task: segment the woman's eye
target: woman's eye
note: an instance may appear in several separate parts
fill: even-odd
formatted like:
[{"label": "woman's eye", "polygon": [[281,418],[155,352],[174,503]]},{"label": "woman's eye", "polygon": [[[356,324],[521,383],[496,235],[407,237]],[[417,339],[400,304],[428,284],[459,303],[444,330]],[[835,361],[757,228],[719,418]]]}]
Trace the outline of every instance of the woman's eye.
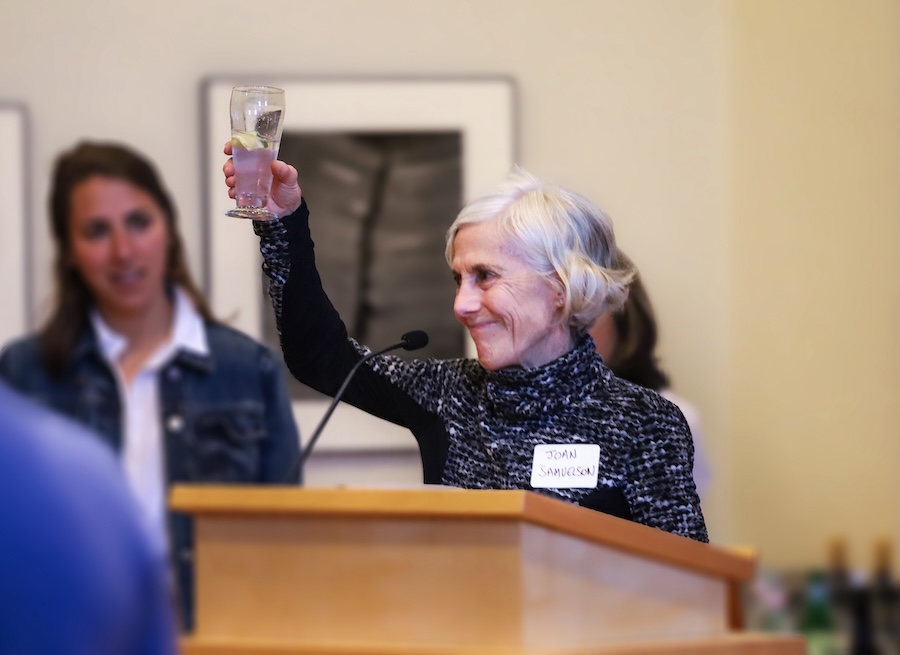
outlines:
[{"label": "woman's eye", "polygon": [[150,224],[152,219],[149,215],[141,211],[137,211],[128,215],[127,222],[128,227],[132,229],[142,230],[147,228]]},{"label": "woman's eye", "polygon": [[494,273],[490,271],[486,270],[480,270],[475,273],[475,277],[478,283],[482,283],[486,281],[495,277]]},{"label": "woman's eye", "polygon": [[82,232],[83,237],[91,240],[95,240],[103,237],[109,233],[109,229],[107,224],[100,222],[96,222],[85,226]]}]

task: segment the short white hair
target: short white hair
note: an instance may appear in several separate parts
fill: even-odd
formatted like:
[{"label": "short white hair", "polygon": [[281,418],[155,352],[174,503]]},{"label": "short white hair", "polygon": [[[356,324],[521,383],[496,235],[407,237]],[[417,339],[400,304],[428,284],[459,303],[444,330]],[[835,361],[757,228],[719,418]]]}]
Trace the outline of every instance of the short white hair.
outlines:
[{"label": "short white hair", "polygon": [[628,259],[618,254],[612,221],[608,215],[583,196],[542,180],[516,165],[493,191],[471,202],[462,209],[447,232],[445,253],[448,264],[453,264],[455,236],[464,225],[493,222],[515,243],[526,262],[538,273],[557,285],[561,283],[564,294],[564,314],[571,329],[578,334],[585,333],[603,312],[620,310],[627,298],[628,286],[634,275],[633,267]]}]

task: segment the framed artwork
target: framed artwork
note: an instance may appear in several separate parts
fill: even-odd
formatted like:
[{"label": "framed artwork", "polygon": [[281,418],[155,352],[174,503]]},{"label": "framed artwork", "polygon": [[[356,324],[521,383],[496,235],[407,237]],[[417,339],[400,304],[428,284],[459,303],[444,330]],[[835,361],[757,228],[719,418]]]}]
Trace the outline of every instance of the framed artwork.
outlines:
[{"label": "framed artwork", "polygon": [[[398,341],[401,333],[423,328],[430,336],[428,349],[414,353],[417,357],[458,357],[467,355],[471,346],[451,310],[455,288],[444,257],[444,233],[462,206],[498,182],[515,162],[515,85],[506,77],[399,78],[258,78],[219,76],[205,80],[202,86],[206,233],[206,287],[215,314],[279,351],[271,304],[265,294],[258,243],[249,222],[224,216],[233,205],[222,179],[223,145],[230,137],[229,100],[233,85],[262,84],[285,89],[284,131],[278,157],[296,167],[310,210],[317,263],[326,291],[354,338],[376,350]],[[354,450],[414,449],[417,445],[409,432],[341,404],[315,449]],[[291,379],[295,411],[303,438],[310,437],[330,400]]]},{"label": "framed artwork", "polygon": [[0,214],[0,231],[4,235],[0,241],[0,279],[5,281],[0,290],[0,304],[3,308],[4,318],[0,325],[0,345],[23,334],[28,329],[28,304],[30,296],[31,276],[28,271],[28,250],[30,231],[28,215],[28,127],[26,110],[21,104],[0,102],[0,138],[4,144],[5,155],[0,158],[0,179],[4,183],[3,210]]}]

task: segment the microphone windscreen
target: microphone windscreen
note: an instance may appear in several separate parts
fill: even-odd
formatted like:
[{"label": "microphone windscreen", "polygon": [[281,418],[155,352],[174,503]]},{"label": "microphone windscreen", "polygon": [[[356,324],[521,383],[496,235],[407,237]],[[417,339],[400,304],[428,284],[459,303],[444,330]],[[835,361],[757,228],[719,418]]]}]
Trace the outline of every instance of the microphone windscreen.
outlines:
[{"label": "microphone windscreen", "polygon": [[425,347],[429,343],[429,338],[426,332],[421,330],[413,330],[402,335],[401,340],[403,343],[403,349],[409,351],[417,350]]}]

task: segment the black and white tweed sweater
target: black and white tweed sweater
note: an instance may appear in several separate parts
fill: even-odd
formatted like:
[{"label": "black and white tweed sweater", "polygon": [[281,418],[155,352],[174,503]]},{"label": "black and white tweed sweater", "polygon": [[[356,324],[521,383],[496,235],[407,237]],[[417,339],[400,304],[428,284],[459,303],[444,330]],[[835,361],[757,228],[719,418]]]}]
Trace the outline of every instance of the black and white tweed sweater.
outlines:
[{"label": "black and white tweed sweater", "polygon": [[[344,400],[370,413],[410,429],[416,437],[421,452],[425,482],[475,489],[531,489],[531,472],[536,444],[597,444],[601,447],[597,489],[539,489],[535,491],[705,542],[709,540],[692,476],[693,445],[688,426],[677,407],[655,393],[615,377],[595,352],[592,339],[585,337],[566,355],[538,369],[511,368],[490,372],[474,360],[406,360],[389,356],[375,358],[361,368],[345,392]],[[275,221],[253,223],[259,237],[285,359],[295,378],[324,393],[334,395],[350,368],[369,350],[348,337],[345,327],[324,292],[315,265],[306,202],[292,215]]]}]

